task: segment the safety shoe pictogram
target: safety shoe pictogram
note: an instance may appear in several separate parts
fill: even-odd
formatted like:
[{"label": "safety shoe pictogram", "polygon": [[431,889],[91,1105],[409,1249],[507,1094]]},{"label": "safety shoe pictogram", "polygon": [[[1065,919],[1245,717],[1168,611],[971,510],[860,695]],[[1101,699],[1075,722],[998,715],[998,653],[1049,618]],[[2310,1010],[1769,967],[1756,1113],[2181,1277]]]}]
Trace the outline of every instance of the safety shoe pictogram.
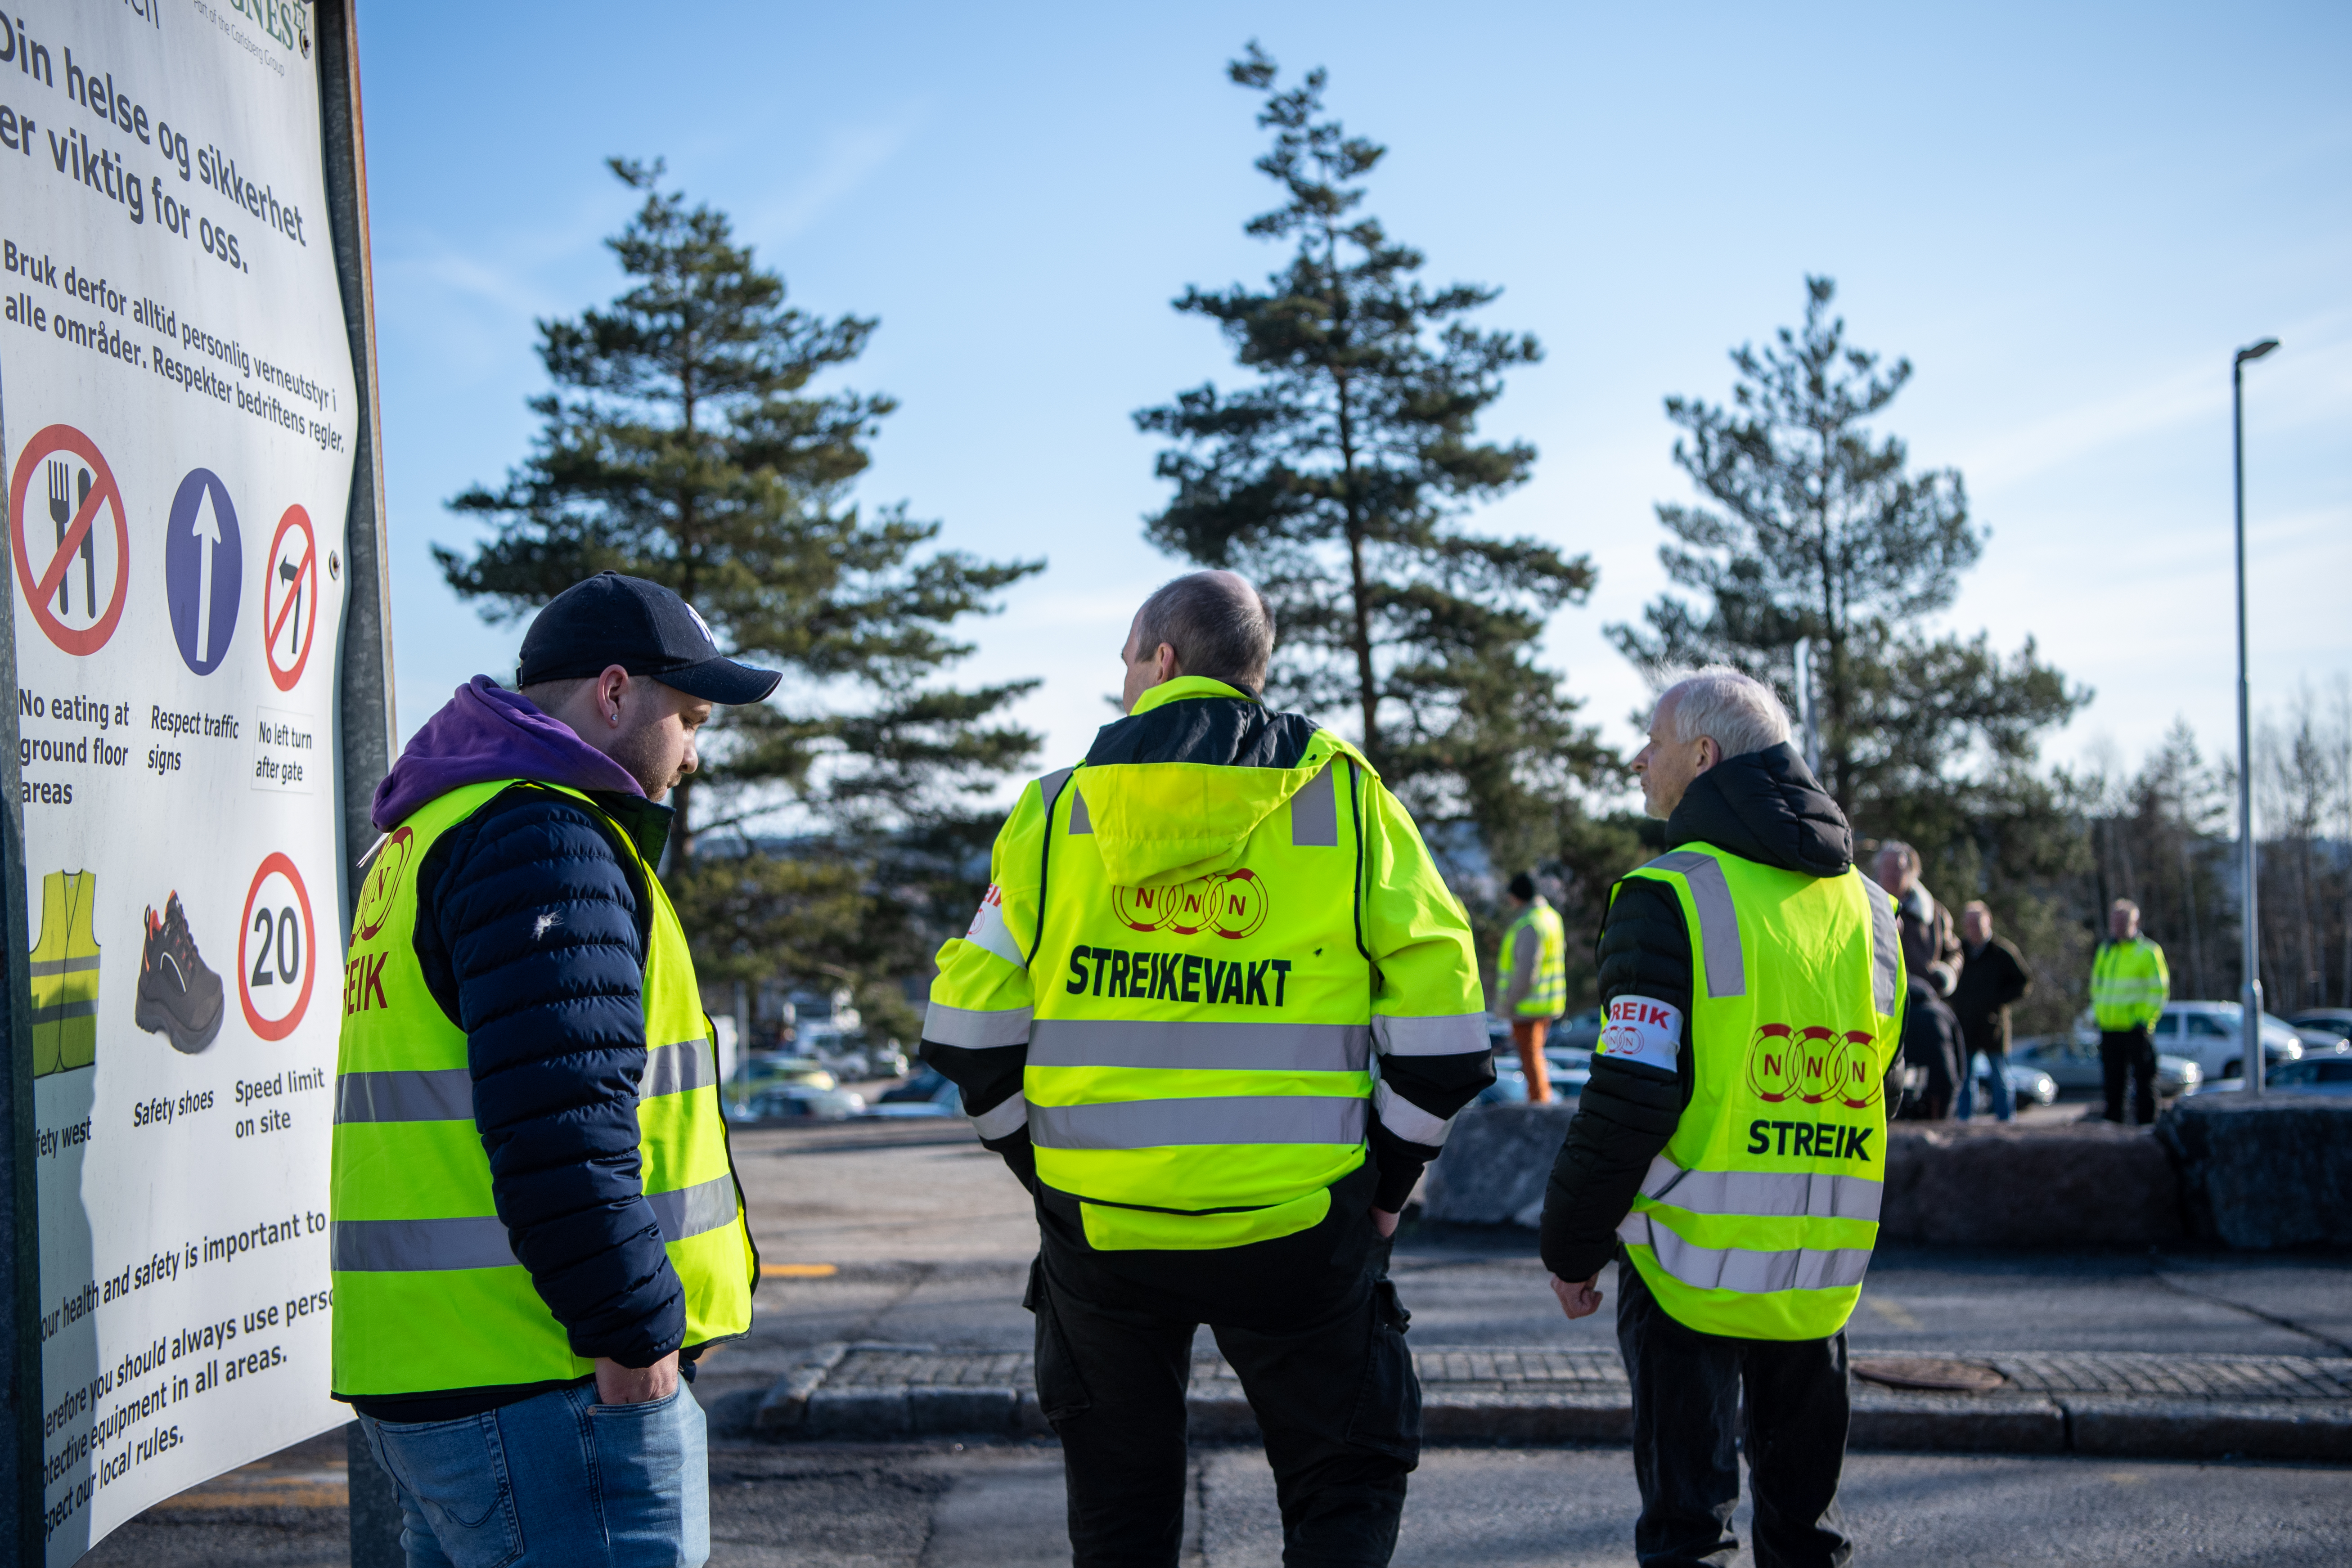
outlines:
[{"label": "safety shoe pictogram", "polygon": [[198,954],[180,900],[173,891],[160,920],[151,905],[144,913],[145,937],[134,1017],[139,1027],[147,1032],[166,1034],[173,1047],[187,1055],[205,1051],[217,1037],[224,1013],[224,990],[220,977],[205,964]]}]

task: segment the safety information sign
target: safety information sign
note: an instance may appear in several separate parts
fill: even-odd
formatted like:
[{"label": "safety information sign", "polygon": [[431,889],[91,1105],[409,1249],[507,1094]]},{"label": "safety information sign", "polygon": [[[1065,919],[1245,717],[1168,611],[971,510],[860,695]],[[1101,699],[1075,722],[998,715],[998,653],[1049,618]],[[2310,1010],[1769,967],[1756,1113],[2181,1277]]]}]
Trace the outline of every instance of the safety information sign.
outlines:
[{"label": "safety information sign", "polygon": [[330,1391],[328,1175],[338,1016],[316,974],[341,969],[334,679],[349,574],[339,571],[360,408],[330,228],[310,7],[286,0],[11,0],[0,20],[0,460],[5,471],[32,986],[47,1563],[70,1563],[113,1527],[196,1481],[350,1419]]}]

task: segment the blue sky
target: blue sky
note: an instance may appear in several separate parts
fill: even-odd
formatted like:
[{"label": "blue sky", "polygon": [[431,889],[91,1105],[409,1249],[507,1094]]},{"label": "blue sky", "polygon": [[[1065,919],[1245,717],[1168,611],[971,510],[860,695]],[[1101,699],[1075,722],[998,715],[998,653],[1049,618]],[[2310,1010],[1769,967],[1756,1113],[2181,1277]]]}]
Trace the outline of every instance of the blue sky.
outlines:
[{"label": "blue sky", "polygon": [[1326,64],[1331,110],[1390,148],[1369,207],[1429,256],[1428,278],[1502,285],[1487,324],[1538,333],[1549,359],[1515,377],[1485,429],[1538,446],[1537,477],[1477,523],[1591,553],[1601,572],[1594,600],[1555,619],[1547,649],[1612,743],[1628,743],[1644,688],[1601,635],[1661,590],[1655,501],[1688,499],[1660,405],[1667,393],[1725,396],[1727,348],[1798,319],[1806,272],[1835,276],[1853,342],[1913,359],[1916,378],[1884,422],[1922,466],[1958,467],[1991,541],[1948,621],[2011,647],[2026,637],[2098,697],[2048,754],[2137,759],[2182,714],[2213,749],[2232,729],[2229,355],[2269,333],[2286,346],[2250,372],[2247,424],[2253,671],[2258,708],[2352,672],[2352,12],[2339,6],[1396,5],[1146,6],[460,6],[410,0],[360,7],[403,735],[476,670],[509,674],[520,627],[486,626],[442,586],[428,548],[473,537],[442,502],[522,457],[537,427],[523,401],[543,385],[531,321],[609,299],[618,278],[602,244],[634,205],[602,166],[606,154],[662,155],[688,194],[725,208],[806,310],[880,317],[868,354],[836,381],[899,397],[859,497],[944,521],[943,543],[996,557],[1045,554],[1051,567],[967,631],[979,648],[961,679],[1044,678],[1020,715],[1048,736],[1046,763],[1075,760],[1118,683],[1113,652],[1141,595],[1180,568],[1142,542],[1139,518],[1164,499],[1129,413],[1206,379],[1236,380],[1213,329],[1167,308],[1185,285],[1260,280],[1279,255],[1239,232],[1275,189],[1250,167],[1264,138],[1222,64],[1255,37],[1288,69]]}]

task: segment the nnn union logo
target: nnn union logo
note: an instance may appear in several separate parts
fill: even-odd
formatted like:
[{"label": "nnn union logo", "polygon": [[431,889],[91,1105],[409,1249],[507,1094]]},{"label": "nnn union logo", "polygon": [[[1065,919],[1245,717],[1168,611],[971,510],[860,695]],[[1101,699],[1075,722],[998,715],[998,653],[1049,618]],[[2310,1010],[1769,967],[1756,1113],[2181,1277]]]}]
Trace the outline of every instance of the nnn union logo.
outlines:
[{"label": "nnn union logo", "polygon": [[1762,1101],[1775,1104],[1794,1101],[1811,1105],[1838,1104],[1857,1110],[1879,1100],[1883,1087],[1873,1035],[1860,1032],[1841,1033],[1823,1027],[1795,1027],[1783,1024],[1766,1024],[1756,1029],[1748,1057],[1747,1079],[1749,1089]]},{"label": "nnn union logo", "polygon": [[1110,891],[1113,912],[1122,924],[1135,931],[1185,936],[1209,931],[1229,939],[1244,939],[1260,930],[1270,914],[1270,890],[1265,879],[1250,869],[1242,868],[1173,885],[1159,887],[1113,887]]}]

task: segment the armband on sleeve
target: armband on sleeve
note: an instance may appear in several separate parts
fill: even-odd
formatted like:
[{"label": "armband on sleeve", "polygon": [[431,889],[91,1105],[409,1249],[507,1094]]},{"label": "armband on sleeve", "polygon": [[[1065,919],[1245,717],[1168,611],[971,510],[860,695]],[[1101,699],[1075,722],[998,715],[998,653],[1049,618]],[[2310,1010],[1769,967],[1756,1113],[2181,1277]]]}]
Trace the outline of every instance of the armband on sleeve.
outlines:
[{"label": "armband on sleeve", "polygon": [[1685,1018],[1681,1010],[1668,1003],[1636,994],[1622,994],[1608,1003],[1606,1022],[1594,1054],[1615,1061],[1642,1064],[1675,1073],[1684,1034]]}]

